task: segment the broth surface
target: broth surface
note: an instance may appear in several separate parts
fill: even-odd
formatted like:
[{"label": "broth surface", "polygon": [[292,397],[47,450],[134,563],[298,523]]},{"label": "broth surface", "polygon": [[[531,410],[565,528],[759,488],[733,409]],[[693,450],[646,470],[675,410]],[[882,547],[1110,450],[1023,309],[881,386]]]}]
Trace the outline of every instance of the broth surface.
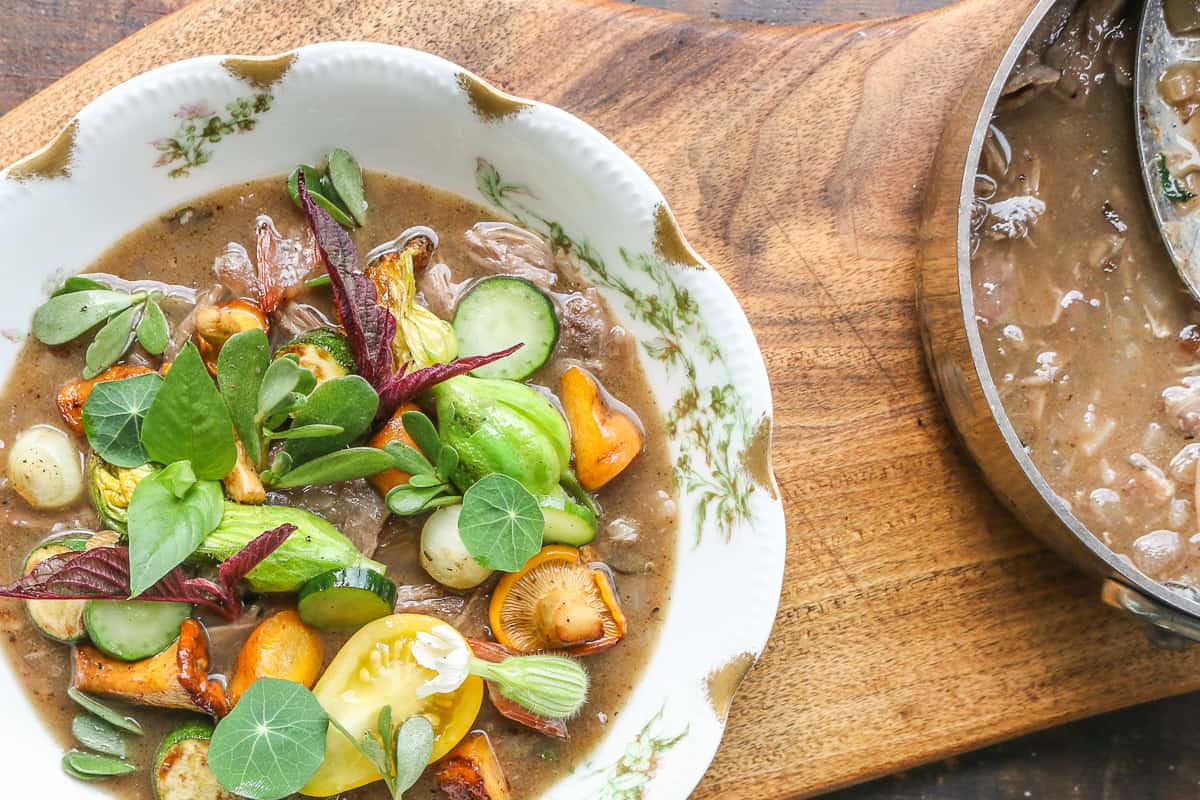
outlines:
[{"label": "broth surface", "polygon": [[[581,322],[573,337],[566,332],[552,358],[532,381],[553,388],[565,367],[583,360],[608,390],[636,412],[646,429],[646,448],[628,469],[597,495],[604,512],[594,547],[614,571],[630,633],[620,645],[583,660],[593,682],[589,700],[580,716],[569,723],[571,739],[565,742],[540,735],[498,716],[486,700],[476,727],[488,731],[517,799],[536,797],[550,782],[581,765],[609,722],[619,715],[655,644],[669,594],[676,538],[676,492],[661,419],[637,356],[637,343],[617,327],[601,301],[600,316]],[[305,221],[284,190],[284,177],[231,186],[132,232],[87,269],[131,279],[154,279],[203,291],[214,284],[213,262],[229,242],[239,242],[253,254],[256,216],[270,215],[284,235],[297,235]],[[365,226],[352,233],[361,256],[413,225],[426,225],[439,233],[440,248],[434,259],[449,265],[455,283],[489,274],[470,259],[465,233],[478,222],[497,219],[494,214],[464,199],[393,176],[367,172],[364,177],[370,208]],[[65,694],[70,681],[69,648],[41,637],[27,621],[21,602],[0,600],[0,625],[6,638],[5,651],[33,703],[64,748],[73,746],[69,724],[78,710]],[[88,336],[70,345],[52,349],[29,339],[0,398],[0,443],[11,443],[17,433],[37,423],[64,427],[53,402],[59,385],[79,376]],[[95,530],[100,524],[86,498],[74,507],[53,512],[34,511],[3,480],[0,484],[0,562],[5,582],[18,577],[29,550],[54,532],[75,528]],[[99,784],[123,798],[152,798],[148,774],[155,749],[165,732],[195,715],[130,706],[130,713],[146,726],[145,737],[130,737],[131,758],[141,769],[132,775]],[[423,518],[389,518],[374,558],[388,565],[388,576],[399,586],[432,584],[418,562],[417,543]],[[222,630],[210,619],[215,671],[231,672],[240,645],[266,608],[252,606],[244,619]],[[469,594],[455,624],[468,636],[486,636],[486,598]],[[559,272],[553,292],[571,294],[586,291],[586,285],[565,270]],[[340,796],[357,800],[380,800],[389,796],[382,782]],[[325,635],[326,662],[332,659],[346,636]],[[328,311],[328,290],[318,290],[302,300]],[[412,797],[432,797],[427,781],[413,788]],[[87,443],[78,435],[76,442],[84,452]]]}]

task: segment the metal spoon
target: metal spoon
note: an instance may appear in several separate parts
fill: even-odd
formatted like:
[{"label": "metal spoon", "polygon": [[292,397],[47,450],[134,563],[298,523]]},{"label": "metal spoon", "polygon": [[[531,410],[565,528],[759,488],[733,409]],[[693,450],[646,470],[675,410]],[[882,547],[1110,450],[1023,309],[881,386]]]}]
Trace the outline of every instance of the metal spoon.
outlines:
[{"label": "metal spoon", "polygon": [[1176,36],[1168,26],[1167,16],[1171,14],[1171,22],[1179,29],[1182,16],[1195,11],[1195,0],[1145,0],[1138,39],[1135,66],[1134,107],[1139,154],[1143,177],[1153,213],[1168,251],[1181,278],[1195,299],[1200,302],[1200,211],[1171,198],[1168,194],[1178,195],[1183,183],[1175,183],[1171,173],[1166,173],[1165,155],[1168,151],[1187,154],[1186,166],[1200,170],[1200,153],[1176,110],[1162,98],[1158,86],[1160,78],[1170,66],[1186,61],[1200,62],[1200,39],[1195,36]]}]

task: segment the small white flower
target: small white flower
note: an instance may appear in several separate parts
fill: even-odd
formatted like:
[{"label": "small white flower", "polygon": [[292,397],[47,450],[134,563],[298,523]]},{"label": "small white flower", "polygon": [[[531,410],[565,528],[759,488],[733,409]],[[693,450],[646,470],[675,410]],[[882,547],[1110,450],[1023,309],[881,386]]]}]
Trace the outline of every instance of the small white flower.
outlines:
[{"label": "small white flower", "polygon": [[455,629],[444,624],[435,627],[430,633],[418,632],[411,648],[412,655],[420,666],[436,672],[436,676],[417,688],[417,696],[423,699],[435,694],[453,692],[463,684],[468,676],[471,653],[465,642]]}]

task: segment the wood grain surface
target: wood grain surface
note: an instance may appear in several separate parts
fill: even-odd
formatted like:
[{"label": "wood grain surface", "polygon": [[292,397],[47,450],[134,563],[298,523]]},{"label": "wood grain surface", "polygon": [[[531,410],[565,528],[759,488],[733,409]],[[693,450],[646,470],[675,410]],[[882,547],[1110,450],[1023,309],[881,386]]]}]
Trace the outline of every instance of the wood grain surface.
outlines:
[{"label": "wood grain surface", "polygon": [[267,53],[331,37],[382,40],[426,49],[470,67],[510,90],[568,108],[616,140],[662,185],[692,243],[731,284],[750,316],[766,356],[776,396],[776,468],[789,513],[788,575],[773,640],[735,703],[724,745],[696,797],[729,800],[803,797],[1052,724],[1200,686],[1200,655],[1155,652],[1135,626],[1097,604],[1095,586],[1037,545],[996,505],[954,443],[923,368],[912,297],[917,216],[923,184],[944,121],[967,81],[982,81],[1031,2],[974,0],[911,19],[799,30],[723,23],[594,0],[434,0],[402,5],[389,0],[203,0],[143,30],[0,119],[0,165],[38,147],[95,94],[150,67],[190,55],[213,52]]}]

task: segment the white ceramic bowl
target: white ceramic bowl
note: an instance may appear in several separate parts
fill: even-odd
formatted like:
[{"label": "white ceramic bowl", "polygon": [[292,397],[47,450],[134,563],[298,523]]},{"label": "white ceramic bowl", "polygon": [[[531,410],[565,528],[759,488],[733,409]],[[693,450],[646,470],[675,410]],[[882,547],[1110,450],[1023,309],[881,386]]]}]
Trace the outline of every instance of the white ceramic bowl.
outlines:
[{"label": "white ceramic bowl", "polygon": [[[596,130],[560,109],[506,95],[454,64],[421,52],[378,44],[328,42],[272,58],[204,57],[165,66],[120,85],[86,107],[54,142],[0,174],[0,241],[6,242],[0,320],[0,338],[0,374],[10,372],[33,311],[65,273],[83,269],[124,234],[199,195],[239,181],[287,173],[297,162],[315,162],[333,145],[346,147],[368,168],[394,173],[456,193],[570,243],[586,277],[603,289],[616,316],[643,342],[641,357],[667,424],[682,506],[676,572],[659,644],[633,695],[583,766],[542,795],[553,799],[681,800],[696,786],[718,747],[732,691],[763,649],[776,612],[785,558],[784,514],[770,466],[772,401],[764,363],[746,318],[728,287],[687,245],[660,191],[633,161]],[[99,791],[67,779],[57,766],[62,750],[36,723],[30,703],[11,680],[0,679],[5,785],[10,796],[77,797]]]}]

